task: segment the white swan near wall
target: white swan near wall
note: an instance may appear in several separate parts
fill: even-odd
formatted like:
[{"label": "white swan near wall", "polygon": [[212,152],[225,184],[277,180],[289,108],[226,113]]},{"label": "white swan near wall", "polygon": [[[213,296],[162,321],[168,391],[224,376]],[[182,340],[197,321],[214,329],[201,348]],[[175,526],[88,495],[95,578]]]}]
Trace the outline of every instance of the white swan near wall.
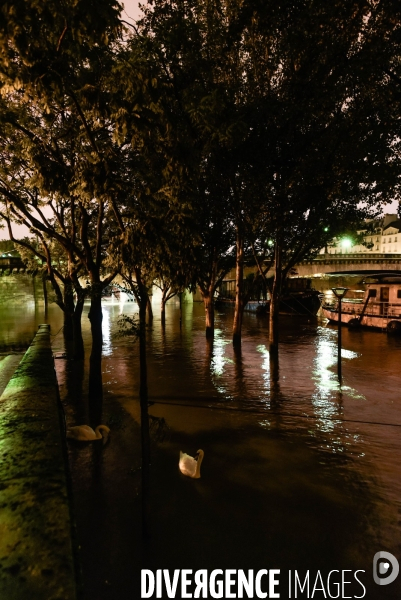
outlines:
[{"label": "white swan near wall", "polygon": [[193,478],[200,478],[200,469],[202,461],[204,457],[204,451],[200,449],[196,453],[195,457],[192,457],[187,454],[180,451],[179,468],[182,473],[187,476]]},{"label": "white swan near wall", "polygon": [[[67,428],[66,437],[74,440],[87,442],[102,439],[106,442],[110,430],[108,426],[102,425],[97,426],[94,431],[90,426],[86,425],[80,425]],[[104,436],[103,436],[101,432],[104,432]]]}]

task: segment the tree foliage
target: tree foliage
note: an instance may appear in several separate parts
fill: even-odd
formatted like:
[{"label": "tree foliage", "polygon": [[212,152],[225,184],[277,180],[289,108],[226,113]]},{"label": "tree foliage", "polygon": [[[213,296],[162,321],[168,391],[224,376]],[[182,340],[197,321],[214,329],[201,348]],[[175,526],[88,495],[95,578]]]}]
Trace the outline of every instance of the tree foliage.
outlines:
[{"label": "tree foliage", "polygon": [[[374,214],[378,206],[399,197],[400,149],[400,40],[398,3],[367,0],[334,0],[323,5],[320,0],[240,0],[155,0],[147,5],[130,38],[122,39],[118,5],[112,0],[102,0],[91,13],[81,1],[40,3],[32,0],[3,5],[0,24],[0,59],[2,163],[0,169],[0,191],[6,205],[4,218],[27,223],[34,234],[62,245],[71,268],[88,272],[92,288],[101,288],[118,269],[126,268],[133,285],[143,285],[143,291],[157,275],[164,289],[198,285],[205,301],[207,330],[213,332],[213,297],[222,277],[236,260],[238,298],[233,334],[239,336],[246,294],[242,287],[244,261],[255,258],[255,283],[264,276],[274,259],[277,278],[276,294],[280,294],[281,281],[299,261],[314,254],[348,226]],[[51,219],[42,209],[46,206],[53,211]]]}]

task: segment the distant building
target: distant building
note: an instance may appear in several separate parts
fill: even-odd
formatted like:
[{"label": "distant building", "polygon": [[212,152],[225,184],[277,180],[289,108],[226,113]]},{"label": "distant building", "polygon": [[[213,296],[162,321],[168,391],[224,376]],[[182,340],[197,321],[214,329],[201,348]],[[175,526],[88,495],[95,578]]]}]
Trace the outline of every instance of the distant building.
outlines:
[{"label": "distant building", "polygon": [[397,214],[385,214],[382,218],[366,222],[366,229],[359,230],[357,234],[363,234],[364,241],[367,245],[361,243],[354,245],[351,237],[346,236],[334,239],[332,244],[321,250],[321,254],[327,253],[330,254],[353,254],[357,253],[372,254],[376,253],[395,254],[401,254],[401,220]]}]

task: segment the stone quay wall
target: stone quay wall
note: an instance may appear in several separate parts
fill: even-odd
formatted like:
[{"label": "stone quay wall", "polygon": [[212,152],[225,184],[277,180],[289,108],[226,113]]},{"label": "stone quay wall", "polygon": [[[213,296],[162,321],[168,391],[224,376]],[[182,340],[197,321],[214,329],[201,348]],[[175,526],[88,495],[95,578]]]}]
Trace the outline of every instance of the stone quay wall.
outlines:
[{"label": "stone quay wall", "polygon": [[50,325],[41,325],[31,345],[0,398],[0,598],[7,600],[76,600],[77,594],[76,577],[72,539],[72,526],[68,491],[63,423],[60,417],[57,382],[50,342]]}]

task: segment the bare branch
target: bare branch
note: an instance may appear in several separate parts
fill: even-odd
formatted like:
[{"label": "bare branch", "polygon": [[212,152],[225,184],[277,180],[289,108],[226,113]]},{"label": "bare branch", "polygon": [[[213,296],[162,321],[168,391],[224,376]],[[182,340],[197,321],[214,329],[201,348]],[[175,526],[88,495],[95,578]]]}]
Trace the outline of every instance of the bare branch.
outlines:
[{"label": "bare branch", "polygon": [[57,47],[56,52],[59,52],[60,50],[61,45],[68,28],[67,22],[66,24],[65,22],[65,26],[59,39]]}]

